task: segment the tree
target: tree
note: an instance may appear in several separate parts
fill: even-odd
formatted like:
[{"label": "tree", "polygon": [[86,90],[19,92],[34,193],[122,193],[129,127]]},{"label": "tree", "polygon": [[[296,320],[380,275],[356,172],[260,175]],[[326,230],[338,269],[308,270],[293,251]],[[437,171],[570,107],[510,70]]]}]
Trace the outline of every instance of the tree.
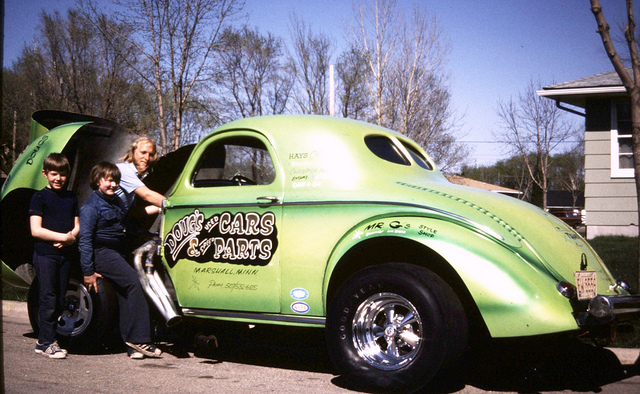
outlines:
[{"label": "tree", "polygon": [[499,102],[497,112],[503,127],[502,131],[496,133],[496,138],[508,144],[511,148],[514,154],[518,154],[523,160],[530,178],[541,193],[541,206],[545,210],[548,187],[549,169],[552,163],[552,155],[561,145],[577,135],[577,128],[553,102],[540,97],[536,93],[536,86],[540,86],[540,83],[536,84],[532,80],[516,101],[512,97],[507,101]]},{"label": "tree", "polygon": [[366,83],[368,70],[365,56],[356,48],[351,47],[339,55],[336,66],[336,94],[339,105],[339,112],[344,118],[361,119],[368,119],[370,107],[368,96],[366,92]]},{"label": "tree", "polygon": [[[158,128],[160,137],[159,150],[165,152],[176,149],[181,145],[182,127],[185,113],[189,108],[189,101],[197,84],[206,77],[209,63],[225,25],[243,7],[239,0],[111,0],[121,10],[114,13],[114,17],[124,27],[128,34],[124,35],[121,29],[114,29],[104,25],[100,25],[105,36],[112,42],[125,39],[129,44],[122,54],[129,64],[155,92]],[[85,3],[90,14],[99,21],[102,15],[96,6],[88,0]],[[137,54],[140,58],[129,56],[133,53]],[[164,102],[168,98],[169,104]]]},{"label": "tree", "polygon": [[[3,114],[3,130],[12,130],[11,140],[15,130],[16,142],[7,140],[3,134],[2,145],[12,153],[6,156],[5,166],[10,167],[18,153],[28,144],[30,119],[32,112],[45,109],[68,111],[113,119],[134,132],[140,133],[149,129],[150,121],[148,114],[152,113],[148,93],[135,74],[129,69],[121,56],[111,48],[113,43],[108,44],[93,23],[76,9],[70,9],[66,14],[54,13],[41,13],[37,29],[40,34],[30,46],[24,48],[18,58],[9,69],[4,69],[3,102],[6,110]],[[116,22],[105,17],[102,23],[111,24]]]},{"label": "tree", "polygon": [[584,190],[585,169],[584,164],[584,142],[582,139],[574,148],[566,152],[554,156],[553,161],[553,165],[549,173],[549,186],[550,190],[563,190],[571,192],[575,208],[579,196]]},{"label": "tree", "polygon": [[222,35],[218,59],[219,68],[218,75],[218,82],[222,106],[225,110],[228,120],[253,116],[282,113],[285,109],[293,81],[283,73],[281,60],[282,56],[281,42],[269,33],[263,36],[256,30],[252,30],[245,26],[239,29],[227,28]]},{"label": "tree", "polygon": [[289,57],[288,65],[297,83],[297,88],[294,92],[294,98],[302,113],[324,115],[329,113],[329,99],[328,84],[331,53],[331,43],[328,37],[322,34],[314,34],[309,26],[294,15],[291,15],[291,24],[293,47],[293,52]]},{"label": "tree", "polygon": [[388,87],[387,81],[394,68],[392,60],[395,54],[399,28],[397,20],[398,11],[395,0],[363,0],[352,4],[357,25],[351,28],[352,40],[351,46],[360,50],[367,62],[369,78],[365,79],[374,113],[374,122],[379,125],[385,125],[385,97]]},{"label": "tree", "polygon": [[[131,72],[123,58],[114,48],[113,43],[106,42],[91,20],[76,9],[70,9],[65,20],[56,12],[52,15],[44,13],[41,17],[42,42],[40,46],[44,52],[42,59],[56,90],[57,99],[63,109],[84,114],[88,114],[116,120],[134,131],[142,131],[148,124],[145,118],[139,116],[148,100],[147,93],[135,75]],[[112,19],[104,17],[101,24],[123,31],[122,26],[117,25]]]},{"label": "tree", "polygon": [[[632,0],[626,0],[627,22],[624,34],[628,52],[630,56],[631,66],[630,72],[627,70],[611,38],[610,32],[610,28],[606,20],[599,0],[590,0],[591,10],[595,18],[598,27],[597,31],[600,35],[606,52],[616,72],[620,78],[629,96],[630,100],[632,144],[632,148],[634,160],[634,171],[636,190],[637,206],[640,208],[640,158],[640,123],[640,57],[638,53],[638,48],[635,36],[635,21]],[[640,273],[640,241],[638,247],[639,256],[638,267]],[[640,209],[638,211],[638,220],[640,224]]]},{"label": "tree", "polygon": [[521,156],[516,155],[507,159],[497,161],[495,164],[486,166],[470,166],[466,165],[462,166],[461,173],[462,176],[488,183],[517,190],[522,193],[517,197],[522,200],[529,201],[531,188],[531,182]]},{"label": "tree", "polygon": [[351,48],[356,48],[366,61],[367,69],[365,81],[373,110],[373,122],[398,131],[417,141],[430,155],[444,171],[457,165],[466,157],[466,148],[456,141],[459,120],[452,111],[447,74],[444,67],[449,50],[448,44],[436,19],[423,9],[416,6],[408,17],[397,7],[395,0],[360,0],[354,4],[357,26],[351,29]]}]

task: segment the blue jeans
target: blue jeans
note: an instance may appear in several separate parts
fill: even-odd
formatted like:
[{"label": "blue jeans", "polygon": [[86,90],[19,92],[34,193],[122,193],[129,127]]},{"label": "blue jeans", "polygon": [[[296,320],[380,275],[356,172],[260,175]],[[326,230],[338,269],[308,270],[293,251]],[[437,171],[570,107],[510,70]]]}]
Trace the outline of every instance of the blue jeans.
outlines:
[{"label": "blue jeans", "polygon": [[63,303],[69,280],[71,262],[67,257],[58,255],[39,255],[34,252],[33,259],[33,263],[39,283],[39,311],[38,315],[39,331],[38,342],[43,345],[48,345],[56,340],[56,333],[58,320],[62,313],[63,309]]},{"label": "blue jeans", "polygon": [[139,344],[151,342],[149,307],[135,269],[128,263],[121,253],[108,247],[96,247],[94,251],[94,270],[112,283],[117,294],[120,317],[120,333],[123,341]]}]

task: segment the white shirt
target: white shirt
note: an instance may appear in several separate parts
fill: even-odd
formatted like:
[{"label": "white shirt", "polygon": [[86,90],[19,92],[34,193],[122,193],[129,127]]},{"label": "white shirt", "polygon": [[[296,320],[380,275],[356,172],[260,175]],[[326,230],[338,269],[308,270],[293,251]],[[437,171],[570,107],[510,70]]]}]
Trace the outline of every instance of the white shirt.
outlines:
[{"label": "white shirt", "polygon": [[137,170],[133,163],[126,161],[121,163],[117,163],[116,165],[119,169],[121,173],[121,178],[119,186],[115,193],[123,202],[127,211],[132,207],[135,199],[135,190],[146,185],[138,178]]}]

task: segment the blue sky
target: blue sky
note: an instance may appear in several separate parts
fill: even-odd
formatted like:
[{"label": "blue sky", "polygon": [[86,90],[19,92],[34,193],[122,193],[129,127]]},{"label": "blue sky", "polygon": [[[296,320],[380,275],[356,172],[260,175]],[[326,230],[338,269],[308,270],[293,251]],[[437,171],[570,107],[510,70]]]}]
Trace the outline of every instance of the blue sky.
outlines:
[{"label": "blue sky", "polygon": [[[455,111],[463,116],[461,140],[471,149],[470,164],[491,164],[507,156],[506,147],[494,140],[492,133],[501,127],[495,110],[499,101],[518,96],[532,80],[541,81],[543,86],[577,79],[613,69],[604,52],[588,0],[549,0],[539,1],[517,0],[456,0],[452,1],[424,0],[416,2],[430,13],[435,15],[450,43],[451,51],[447,65],[451,78],[452,105]],[[287,40],[289,36],[289,15],[294,12],[314,29],[334,38],[338,46],[343,42],[344,31],[343,26],[349,23],[350,2],[346,0],[247,0],[245,10],[249,15],[249,23],[264,32],[268,31]],[[8,66],[19,56],[21,48],[32,40],[41,10],[65,10],[75,0],[5,0],[4,65]],[[624,20],[624,0],[601,0],[604,12],[613,32]],[[398,4],[407,11],[411,11],[414,1],[398,0]],[[574,116],[576,122],[583,122],[580,117]]]}]

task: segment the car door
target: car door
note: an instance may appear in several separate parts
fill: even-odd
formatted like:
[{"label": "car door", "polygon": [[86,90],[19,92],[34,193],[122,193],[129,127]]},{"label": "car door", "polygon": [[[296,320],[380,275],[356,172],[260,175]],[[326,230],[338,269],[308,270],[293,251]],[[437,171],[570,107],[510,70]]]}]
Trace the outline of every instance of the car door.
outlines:
[{"label": "car door", "polygon": [[282,177],[277,170],[278,166],[269,141],[261,134],[249,131],[235,131],[220,134],[207,139],[195,149],[180,180],[166,202],[162,236],[164,261],[173,282],[180,306],[202,314],[209,310],[231,310],[263,312],[280,312],[280,295],[279,232],[281,225]]}]

